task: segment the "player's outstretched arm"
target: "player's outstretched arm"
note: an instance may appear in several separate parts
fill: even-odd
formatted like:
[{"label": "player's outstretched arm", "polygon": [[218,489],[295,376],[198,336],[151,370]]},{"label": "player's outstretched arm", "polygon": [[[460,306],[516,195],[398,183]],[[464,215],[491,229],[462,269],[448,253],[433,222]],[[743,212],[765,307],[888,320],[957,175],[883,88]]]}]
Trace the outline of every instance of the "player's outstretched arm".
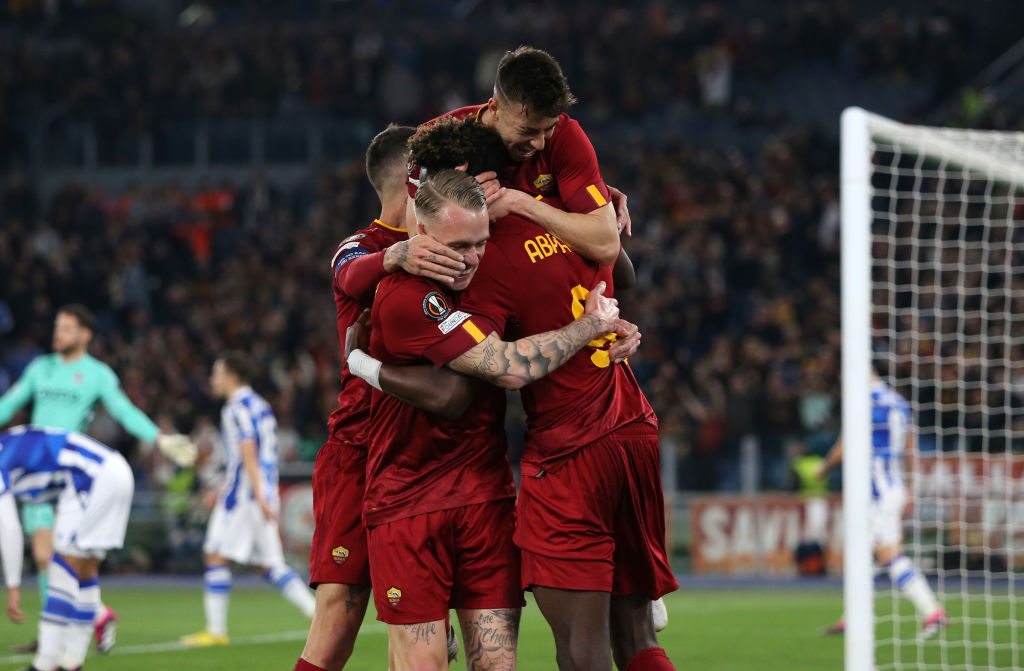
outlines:
[{"label": "player's outstretched arm", "polygon": [[23,554],[24,549],[22,528],[19,520],[15,501],[12,493],[8,491],[0,494],[0,555],[7,592],[6,613],[10,620],[14,622],[24,622],[26,618],[20,606],[20,589]]},{"label": "player's outstretched arm", "polygon": [[605,266],[614,264],[620,251],[619,230],[616,213],[611,202],[585,214],[567,212],[539,201],[524,192],[508,188],[488,211],[494,209],[498,214],[510,212],[532,221],[554,235],[582,256]]},{"label": "player's outstretched arm", "polygon": [[340,292],[363,306],[371,305],[377,284],[386,276],[399,270],[449,284],[465,269],[462,255],[426,236],[416,235],[408,239],[401,240],[378,252],[356,256],[347,262],[343,257],[335,268],[336,283]]},{"label": "player's outstretched arm", "polygon": [[369,311],[365,311],[346,331],[345,352],[347,362],[353,374],[363,379],[376,388],[418,409],[450,419],[459,418],[468,409],[476,395],[477,381],[473,379],[450,370],[433,366],[400,366],[385,364],[365,354],[369,339]]},{"label": "player's outstretched arm", "polygon": [[842,436],[840,436],[827,454],[824,460],[818,469],[817,476],[819,479],[825,477],[830,470],[842,462],[843,454],[843,443]]},{"label": "player's outstretched arm", "polygon": [[127,431],[138,439],[148,443],[154,443],[159,433],[159,429],[156,425],[144,412],[134,405],[121,388],[118,378],[112,371],[108,371],[101,383],[99,394],[101,400],[112,417]]},{"label": "player's outstretched arm", "polygon": [[583,316],[560,329],[522,338],[514,342],[503,341],[493,332],[474,347],[446,364],[452,369],[508,389],[519,389],[550,373],[562,365],[590,341],[615,329],[619,311],[616,300],[604,297],[605,283],[601,281],[588,295]]}]

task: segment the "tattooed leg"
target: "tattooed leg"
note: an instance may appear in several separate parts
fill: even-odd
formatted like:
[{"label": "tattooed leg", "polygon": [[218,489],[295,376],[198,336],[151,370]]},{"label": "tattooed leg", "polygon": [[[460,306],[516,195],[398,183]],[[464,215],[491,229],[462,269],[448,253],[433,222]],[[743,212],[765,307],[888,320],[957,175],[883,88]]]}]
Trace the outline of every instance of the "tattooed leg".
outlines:
[{"label": "tattooed leg", "polygon": [[459,609],[458,614],[463,634],[463,648],[468,671],[515,671],[517,658],[517,646],[521,608],[506,608],[504,609]]},{"label": "tattooed leg", "polygon": [[390,671],[425,671],[430,670],[443,671],[448,668],[447,657],[447,635],[445,619],[435,621],[411,624],[388,624],[389,656],[391,662]]},{"label": "tattooed leg", "polygon": [[355,639],[365,614],[371,591],[369,585],[357,585],[322,583],[317,588],[314,614],[305,646],[301,655],[303,659],[315,665],[332,671],[342,668],[352,654]]}]

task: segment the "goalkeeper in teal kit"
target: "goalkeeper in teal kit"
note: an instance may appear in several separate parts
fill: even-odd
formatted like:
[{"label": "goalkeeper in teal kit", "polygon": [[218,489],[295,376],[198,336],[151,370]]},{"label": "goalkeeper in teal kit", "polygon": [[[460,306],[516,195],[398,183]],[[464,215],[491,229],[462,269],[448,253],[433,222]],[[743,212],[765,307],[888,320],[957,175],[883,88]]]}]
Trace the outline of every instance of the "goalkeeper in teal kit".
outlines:
[{"label": "goalkeeper in teal kit", "polygon": [[[155,444],[179,465],[189,465],[195,460],[195,447],[186,436],[178,434],[162,434],[154,423],[130,401],[121,389],[118,377],[108,366],[89,355],[87,349],[95,327],[95,317],[81,305],[68,305],[58,310],[53,333],[53,354],[39,356],[30,363],[20,378],[0,399],[0,426],[6,424],[19,409],[32,401],[31,425],[80,432],[89,424],[96,401],[100,401],[114,419],[139,440]],[[24,504],[21,513],[24,532],[32,537],[32,547],[40,582],[41,600],[45,603],[46,567],[53,552],[54,511],[50,504]],[[117,617],[111,609],[102,605],[97,610],[95,631],[98,651],[108,652],[114,645]],[[21,647],[23,651],[30,651],[35,644]]]}]

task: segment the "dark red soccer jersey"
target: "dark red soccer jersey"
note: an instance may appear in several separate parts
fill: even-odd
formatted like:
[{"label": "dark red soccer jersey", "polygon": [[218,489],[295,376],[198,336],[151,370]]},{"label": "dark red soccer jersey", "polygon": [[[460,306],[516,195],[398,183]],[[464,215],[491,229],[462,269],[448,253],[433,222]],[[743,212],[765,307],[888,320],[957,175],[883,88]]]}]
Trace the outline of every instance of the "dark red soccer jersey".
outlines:
[{"label": "dark red soccer jersey", "polygon": [[[363,521],[369,526],[429,512],[514,497],[515,491],[506,452],[507,446],[504,431],[505,391],[490,385],[482,385],[476,399],[461,419],[449,420],[423,411],[373,389]],[[453,298],[432,281],[397,272],[381,281],[373,304],[370,354],[384,363],[399,365],[438,364],[451,360],[443,351],[451,325],[459,318]]]},{"label": "dark red soccer jersey", "polygon": [[[601,175],[595,151],[589,139],[577,122],[566,114],[561,114],[551,136],[547,141],[543,150],[536,152],[524,162],[511,165],[501,177],[502,184],[537,196],[558,197],[564,204],[563,209],[576,213],[588,213],[610,201],[609,193]],[[426,125],[449,116],[461,119],[474,116],[479,120],[485,105],[476,105],[457,109],[430,121]],[[410,194],[414,195],[418,174],[411,174],[410,179]]]},{"label": "dark red soccer jersey", "polygon": [[[469,287],[461,295],[459,317],[449,325],[449,339],[437,349],[448,358],[438,360],[439,364],[464,353],[489,332],[497,332],[509,340],[557,329],[582,315],[588,291],[602,279],[612,288],[611,270],[584,259],[536,224],[512,215],[495,223],[482,261]],[[611,364],[608,353],[611,340],[600,338],[591,342],[559,369],[521,390],[529,423],[523,459],[523,475],[529,475],[550,466],[580,448],[628,424],[641,421],[657,426],[656,417],[627,364]]]},{"label": "dark red soccer jersey", "polygon": [[[337,248],[331,261],[334,295],[337,311],[337,323],[340,345],[344,356],[344,342],[346,330],[358,317],[364,308],[353,298],[348,296],[341,290],[349,262],[360,257],[385,249],[394,243],[408,237],[405,229],[392,228],[375,219],[372,224],[342,241]],[[338,397],[338,407],[328,418],[328,430],[330,439],[342,442],[364,450],[370,410],[370,385],[349,373],[347,365],[343,363],[341,374],[341,390]]]}]

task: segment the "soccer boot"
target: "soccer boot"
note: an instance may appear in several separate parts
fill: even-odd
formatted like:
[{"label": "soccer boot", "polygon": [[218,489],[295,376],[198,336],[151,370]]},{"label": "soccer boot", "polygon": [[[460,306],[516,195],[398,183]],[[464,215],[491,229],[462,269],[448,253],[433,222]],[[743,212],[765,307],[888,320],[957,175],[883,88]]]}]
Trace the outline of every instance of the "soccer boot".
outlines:
[{"label": "soccer boot", "polygon": [[663,598],[659,598],[651,602],[651,614],[654,631],[659,632],[665,629],[668,623],[668,613]]},{"label": "soccer boot", "polygon": [[228,645],[230,639],[225,635],[215,635],[205,630],[195,633],[195,634],[184,636],[179,639],[182,644],[189,647],[202,647],[221,646]]},{"label": "soccer boot", "polygon": [[38,648],[38,639],[37,639],[30,642],[13,646],[12,647],[13,652],[20,654],[31,654],[37,652]]},{"label": "soccer boot", "polygon": [[838,622],[833,625],[821,629],[819,633],[822,635],[832,635],[843,634],[845,631],[845,619],[841,618]]},{"label": "soccer boot", "polygon": [[458,660],[458,655],[460,647],[460,643],[453,626],[449,623],[447,635],[447,653],[449,665]]},{"label": "soccer boot", "polygon": [[948,626],[948,619],[947,612],[941,608],[927,618],[920,632],[919,637],[922,640],[930,639],[940,631]]},{"label": "soccer boot", "polygon": [[96,651],[102,654],[108,654],[113,648],[116,642],[116,634],[119,618],[115,611],[108,606],[103,606],[103,613],[94,623],[94,635]]}]

